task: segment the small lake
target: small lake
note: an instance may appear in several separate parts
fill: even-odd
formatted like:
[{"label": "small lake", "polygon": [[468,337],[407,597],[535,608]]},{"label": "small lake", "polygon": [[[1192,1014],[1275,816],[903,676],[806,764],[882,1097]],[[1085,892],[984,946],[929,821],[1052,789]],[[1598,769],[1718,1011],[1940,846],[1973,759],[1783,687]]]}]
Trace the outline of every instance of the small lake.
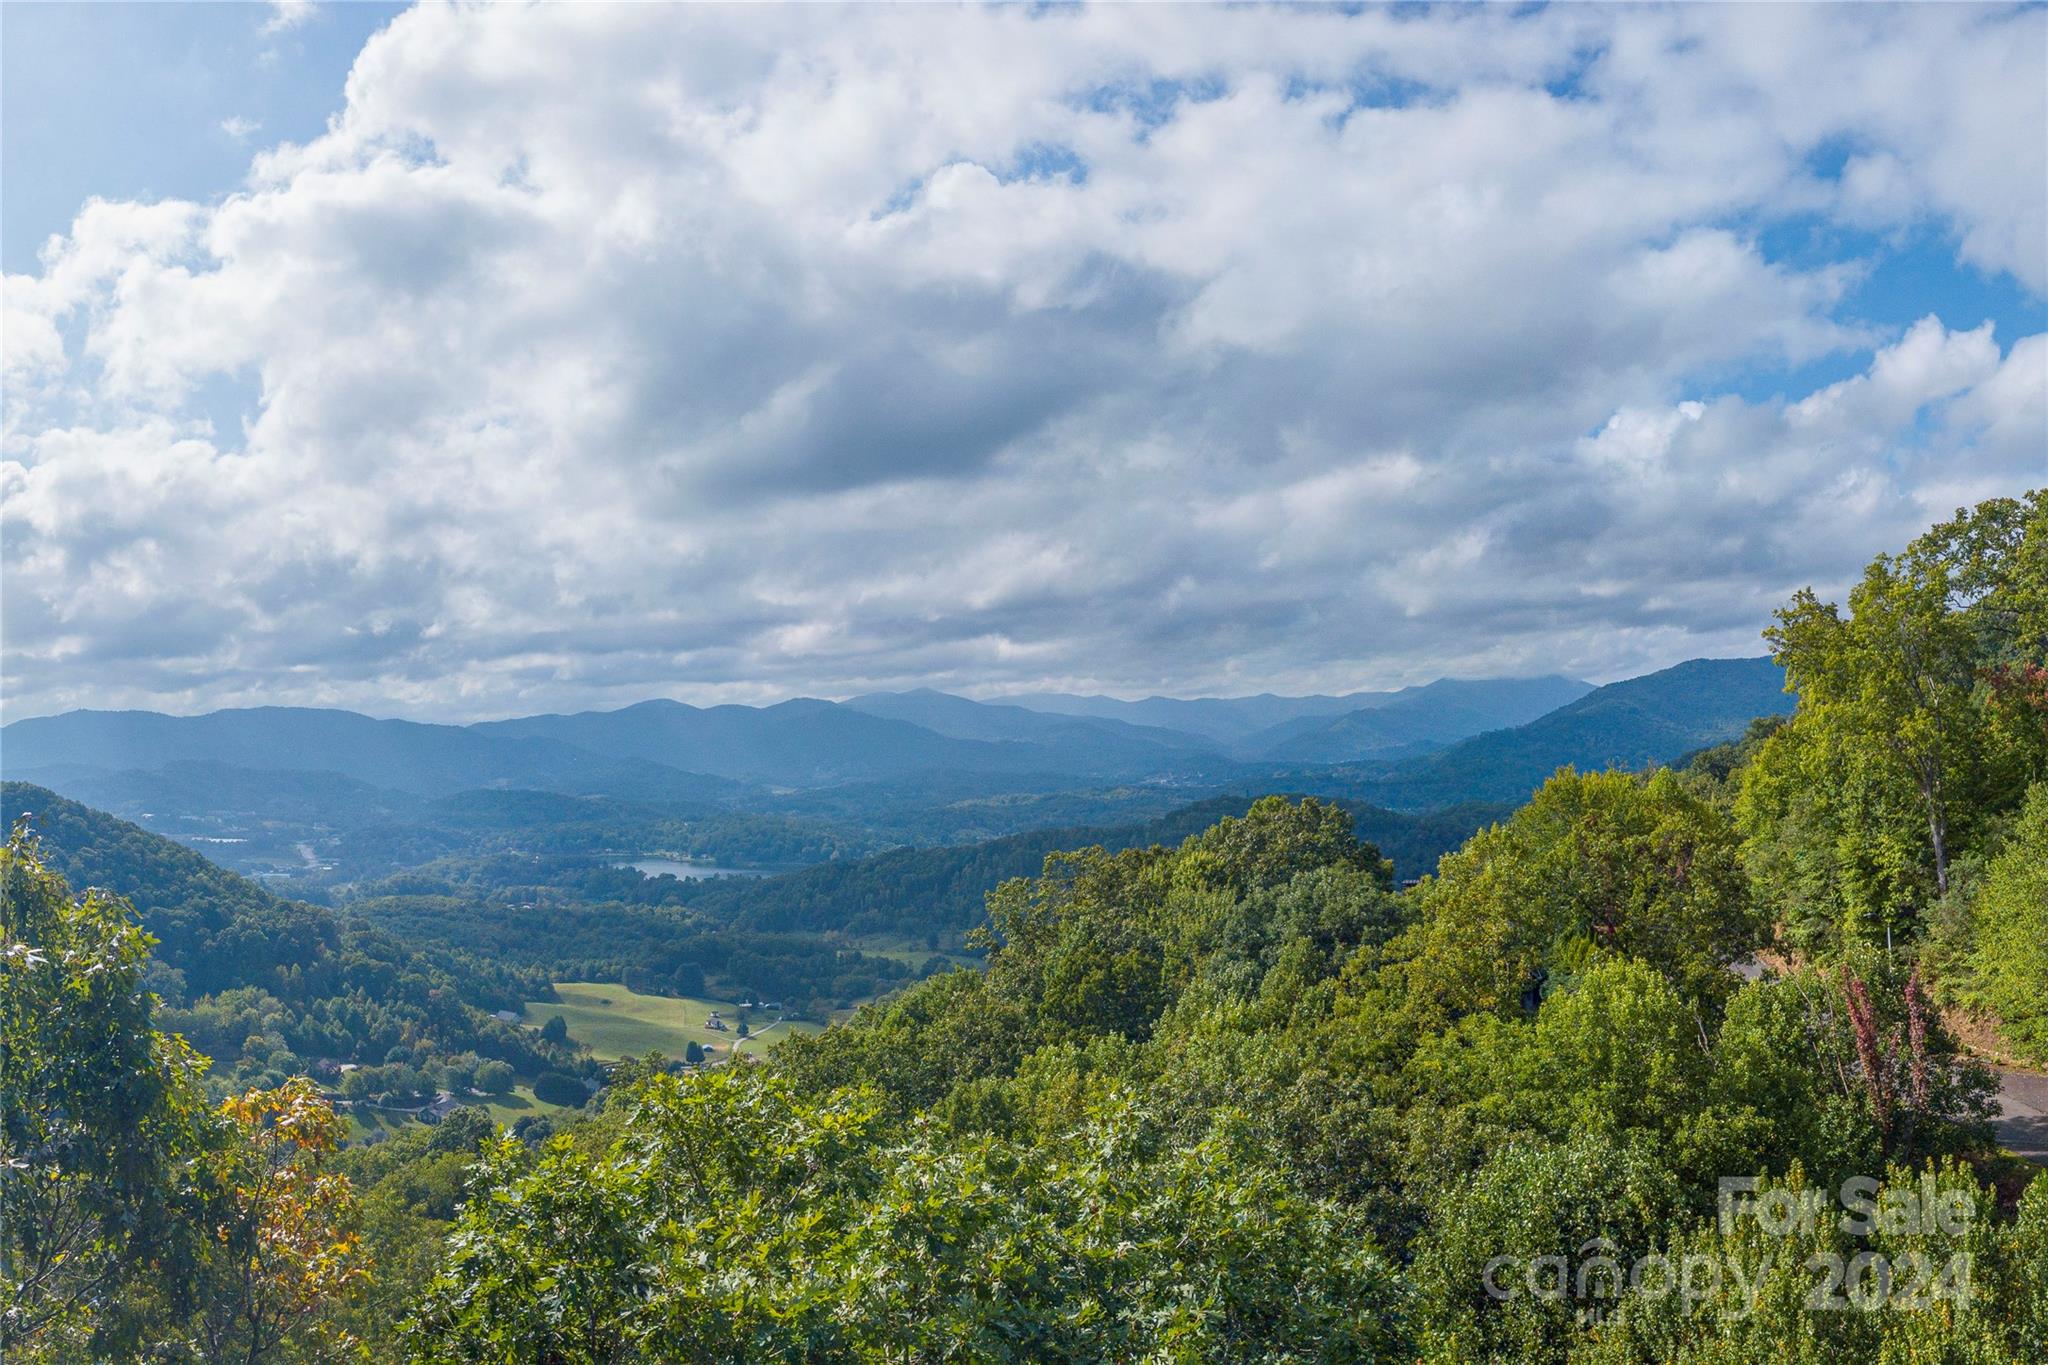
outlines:
[{"label": "small lake", "polygon": [[680,879],[702,879],[722,877],[758,877],[776,875],[769,870],[728,868],[704,861],[683,861],[664,858],[650,857],[617,864],[615,866],[630,867],[649,877],[672,875]]}]

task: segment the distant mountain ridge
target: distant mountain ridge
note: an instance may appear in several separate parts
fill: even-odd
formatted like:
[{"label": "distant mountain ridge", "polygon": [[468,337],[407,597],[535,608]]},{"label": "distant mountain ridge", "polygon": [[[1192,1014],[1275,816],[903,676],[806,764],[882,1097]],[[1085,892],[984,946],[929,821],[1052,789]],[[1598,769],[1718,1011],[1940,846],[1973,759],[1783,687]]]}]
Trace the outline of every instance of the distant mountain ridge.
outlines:
[{"label": "distant mountain ridge", "polygon": [[669,700],[648,701],[618,711],[539,716],[472,726],[483,734],[562,743],[619,759],[635,756],[743,780],[795,786],[813,786],[932,770],[1114,777],[1141,777],[1170,765],[1176,751],[1156,744],[1106,745],[1097,734],[1003,738],[962,738],[906,720],[844,704],[797,698],[762,708],[733,705],[700,708]]},{"label": "distant mountain ridge", "polygon": [[1658,672],[1604,686],[1527,724],[1475,736],[1429,756],[1360,771],[1357,789],[1366,799],[1400,810],[1425,810],[1462,801],[1521,802],[1559,767],[1569,764],[1582,770],[1634,769],[1675,760],[1693,750],[1737,737],[1756,716],[1790,714],[1797,699],[1785,690],[1784,671],[1769,657],[1691,660]]},{"label": "distant mountain ridge", "polygon": [[1216,751],[1206,736],[1157,726],[1136,725],[1122,720],[1045,712],[1000,702],[981,702],[928,688],[903,692],[865,694],[842,703],[850,709],[916,724],[950,738],[1103,744],[1153,755]]},{"label": "distant mountain ridge", "polygon": [[0,729],[0,761],[11,775],[71,765],[114,771],[155,770],[180,762],[218,763],[242,769],[320,771],[419,796],[490,786],[536,786],[559,790],[628,792],[681,797],[726,797],[738,789],[730,779],[691,772],[630,755],[604,755],[544,737],[500,736],[470,727],[375,719],[341,709],[258,707],[179,717],[140,711],[79,711],[13,722]]},{"label": "distant mountain ridge", "polygon": [[1362,692],[1339,696],[1315,695],[1291,698],[1268,694],[1230,698],[1175,698],[1155,696],[1133,701],[1104,696],[1054,693],[1024,693],[990,698],[988,704],[1013,706],[1042,713],[1121,721],[1131,725],[1175,730],[1231,744],[1253,734],[1303,717],[1334,716],[1391,703],[1401,692]]},{"label": "distant mountain ridge", "polygon": [[1323,770],[1375,804],[1409,811],[1470,801],[1518,800],[1560,764],[1642,767],[1736,735],[1754,716],[1791,710],[1780,670],[1770,659],[1699,660],[1597,689],[1565,677],[1443,681],[1394,693],[1345,697],[1100,701],[1133,715],[1173,714],[1203,729],[1179,729],[1123,719],[972,700],[928,690],[873,694],[838,703],[803,698],[770,706],[697,707],[661,699],[611,711],[535,716],[462,726],[373,719],[346,711],[265,707],[180,718],[147,712],[77,712],[18,721],[0,728],[0,762],[10,777],[43,776],[125,809],[156,794],[185,803],[212,789],[223,802],[350,802],[403,818],[404,801],[480,789],[521,789],[730,809],[788,791],[974,773],[997,789],[1050,792],[1099,783],[1245,789]]},{"label": "distant mountain ridge", "polygon": [[1483,680],[1445,679],[1404,692],[1386,703],[1330,717],[1302,717],[1245,737],[1240,747],[1270,760],[1321,763],[1344,763],[1403,748],[1436,747],[1490,731],[1526,724],[1595,690],[1591,684],[1560,676],[1525,679]]},{"label": "distant mountain ridge", "polygon": [[1391,691],[1293,697],[1264,694],[1226,698],[1185,699],[1155,696],[1133,701],[1098,695],[1035,693],[996,698],[985,704],[1099,721],[1116,721],[1146,729],[1175,729],[1211,740],[1239,759],[1308,762],[1349,762],[1376,752],[1445,743],[1535,718],[1592,690],[1592,684],[1551,674],[1543,677],[1472,680],[1446,679]]}]

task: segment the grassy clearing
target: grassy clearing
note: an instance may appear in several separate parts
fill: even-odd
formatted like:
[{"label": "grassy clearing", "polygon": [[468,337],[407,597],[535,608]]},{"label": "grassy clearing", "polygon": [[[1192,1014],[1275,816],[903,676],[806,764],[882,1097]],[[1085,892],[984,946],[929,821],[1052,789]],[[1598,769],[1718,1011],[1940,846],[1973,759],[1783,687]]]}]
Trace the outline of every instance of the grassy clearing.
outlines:
[{"label": "grassy clearing", "polygon": [[394,1133],[407,1121],[394,1114],[380,1114],[373,1110],[362,1110],[351,1107],[342,1111],[348,1125],[348,1139],[351,1143],[366,1141],[375,1133]]},{"label": "grassy clearing", "polygon": [[978,970],[986,966],[985,958],[955,951],[933,950],[914,945],[905,945],[899,942],[887,942],[880,944],[858,943],[859,951],[874,956],[888,958],[915,969],[921,969],[932,957],[938,957],[954,966]]},{"label": "grassy clearing", "polygon": [[[736,1034],[738,1007],[736,1002],[642,995],[617,984],[568,982],[555,985],[559,1001],[526,1003],[523,1016],[528,1026],[539,1027],[552,1015],[562,1015],[572,1039],[588,1045],[600,1061],[655,1052],[671,1057],[683,1057],[688,1042],[696,1041],[722,1058],[734,1047],[751,1053],[794,1033],[816,1033],[821,1025],[789,1022],[774,1024],[773,1016],[754,1011],[751,1022],[761,1037],[741,1043]],[[705,1027],[712,1012],[721,1012],[732,1028],[723,1032]]]},{"label": "grassy clearing", "polygon": [[567,1108],[539,1100],[528,1085],[520,1082],[509,1093],[468,1097],[467,1102],[479,1105],[489,1112],[493,1121],[502,1126],[508,1126],[523,1117],[534,1115],[549,1116],[573,1112]]},{"label": "grassy clearing", "polygon": [[[460,1104],[486,1109],[495,1123],[505,1127],[528,1115],[556,1115],[571,1112],[568,1108],[538,1100],[527,1083],[519,1082],[508,1092],[496,1094],[468,1094],[460,1097]],[[350,1105],[343,1111],[349,1123],[350,1141],[362,1141],[379,1132],[394,1135],[419,1122],[412,1114],[403,1110]]]}]

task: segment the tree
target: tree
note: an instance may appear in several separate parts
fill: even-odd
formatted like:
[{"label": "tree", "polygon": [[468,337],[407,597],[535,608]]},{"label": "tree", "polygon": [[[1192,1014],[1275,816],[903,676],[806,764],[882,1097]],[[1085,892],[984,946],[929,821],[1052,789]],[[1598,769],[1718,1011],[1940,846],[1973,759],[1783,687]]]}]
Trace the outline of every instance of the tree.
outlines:
[{"label": "tree", "polygon": [[546,1103],[570,1107],[580,1107],[587,1101],[589,1092],[580,1080],[559,1072],[543,1072],[534,1082],[533,1089],[536,1098]]},{"label": "tree", "polygon": [[1644,779],[1623,773],[1582,774],[1566,768],[1553,777],[1508,821],[1475,835],[1420,887],[1421,922],[1389,947],[1412,1010],[1430,1027],[1478,1010],[1511,1017],[1534,1012],[1543,995],[1607,956],[1635,956],[1665,976],[1695,1011],[1708,1010],[1737,984],[1728,968],[1755,949],[1763,929],[1750,904],[1735,833],[1717,808],[1689,792],[1668,769]]},{"label": "tree", "polygon": [[480,1064],[476,1070],[475,1083],[477,1090],[486,1094],[501,1094],[510,1090],[516,1077],[513,1068],[505,1061],[489,1060]]},{"label": "tree", "polygon": [[47,864],[25,821],[16,825],[0,857],[0,1162],[0,1354],[59,1352],[63,1342],[95,1358],[127,1353],[141,1328],[132,1311],[164,1269],[181,1264],[181,1171],[209,1139],[199,1081],[200,1061],[182,1041],[153,1029],[151,996],[140,986],[149,944],[127,903],[95,889],[78,901]]},{"label": "tree", "polygon": [[[1662,1271],[1641,1276],[1597,1305],[1607,1311],[1599,1332],[1571,1357],[1575,1365],[1641,1365],[1669,1361],[1732,1362],[1796,1361],[1803,1365],[1860,1365],[1875,1361],[2008,1362],[2039,1359],[2044,1321],[2041,1290],[2048,1180],[2035,1179],[2012,1226],[2000,1227],[1989,1192],[1957,1163],[1929,1163],[1917,1171],[1894,1164],[1867,1197],[1879,1216],[1843,1219],[1832,1188],[1822,1188],[1797,1171],[1737,1197],[1722,1216],[1678,1232],[1664,1249]],[[1822,1217],[1777,1219],[1772,1212],[1817,1201]],[[1887,1207],[1912,1213],[1886,1218]]]},{"label": "tree", "polygon": [[1809,951],[1832,949],[1844,940],[1881,940],[1880,927],[1905,922],[1913,906],[1930,896],[1932,881],[1925,867],[1925,843],[1911,791],[1900,772],[1843,727],[1831,723],[1819,707],[1804,705],[1805,720],[1782,727],[1758,750],[1742,773],[1734,811],[1745,836],[1744,861],[1760,897],[1770,906],[1791,945]]},{"label": "tree", "polygon": [[543,1041],[559,1046],[566,1045],[568,1040],[568,1029],[564,1016],[556,1014],[551,1016],[541,1025],[540,1036]]},{"label": "tree", "polygon": [[691,1039],[686,1042],[685,1055],[685,1062],[691,1066],[698,1066],[703,1063],[705,1055],[703,1047],[696,1039]]},{"label": "tree", "polygon": [[1373,846],[1357,839],[1353,818],[1342,808],[1310,797],[1294,803],[1281,796],[1264,796],[1240,818],[1227,818],[1183,843],[1176,876],[1193,881],[1240,891],[1283,885],[1299,873],[1327,867],[1352,867],[1370,873],[1384,888],[1392,885],[1392,866]]},{"label": "tree", "polygon": [[1585,1134],[1564,1143],[1517,1143],[1492,1156],[1477,1173],[1447,1195],[1419,1246],[1414,1269],[1426,1360],[1562,1364],[1583,1335],[1579,1311],[1621,1294],[1630,1266],[1660,1243],[1664,1226],[1682,1207],[1682,1194],[1668,1172],[1644,1150]]},{"label": "tree", "polygon": [[988,1139],[954,1143],[930,1123],[902,1133],[884,1123],[871,1095],[803,1096],[765,1068],[729,1068],[688,1078],[644,1077],[618,1143],[600,1157],[557,1139],[534,1160],[509,1143],[493,1149],[484,1175],[496,1194],[470,1202],[451,1241],[451,1255],[408,1335],[421,1360],[826,1359],[922,1360],[1393,1359],[1402,1356],[1402,1294],[1384,1259],[1341,1209],[1304,1198],[1227,1124],[1202,1143],[1169,1143],[1156,1119],[1121,1103],[1089,1116],[1073,1139],[1030,1154]]},{"label": "tree", "polygon": [[1936,896],[1947,893],[1954,854],[1985,814],[2007,805],[2048,757],[2042,726],[2048,707],[2036,707],[2030,671],[2048,657],[2048,489],[2017,499],[1989,500],[1918,537],[1899,555],[1879,555],[1850,594],[1848,615],[1803,588],[1765,633],[1800,700],[1795,719],[1766,746],[1756,782],[1745,789],[1752,832],[1775,826],[1807,831],[1793,841],[1804,849],[1778,864],[1814,878],[1833,849],[1865,862],[1831,876],[1851,920],[1875,917],[1889,928],[1928,898],[1917,882],[1923,875]]},{"label": "tree", "polygon": [[1629,958],[1606,962],[1587,973],[1577,987],[1544,1003],[1535,1027],[1534,1074],[1562,1119],[1557,1128],[1567,1131],[1643,1132],[1667,1142],[1690,1111],[1709,1064],[1696,1021],[1669,982],[1646,964]]},{"label": "tree", "polygon": [[537,1160],[514,1138],[487,1145],[476,1176],[482,1186],[507,1197],[480,1201],[465,1212],[426,1305],[404,1329],[411,1357],[425,1361],[530,1360],[588,1365],[630,1359],[628,1327],[648,1276],[635,1260],[643,1247],[626,1217],[634,1191],[633,1172],[594,1159],[561,1137],[545,1142]]},{"label": "tree", "polygon": [[314,1321],[315,1314],[366,1281],[369,1273],[357,1226],[358,1208],[347,1177],[329,1168],[348,1127],[302,1077],[277,1088],[230,1098],[219,1108],[230,1135],[204,1166],[213,1197],[208,1205],[200,1329],[208,1360],[259,1362]]},{"label": "tree", "polygon": [[1975,922],[1975,945],[1968,963],[1969,980],[1962,993],[1967,1002],[1989,1009],[1999,1020],[2008,1042],[2033,1060],[2048,1062],[2048,782],[2033,787],[2007,844],[1988,867],[1981,892],[1971,912]]},{"label": "tree", "polygon": [[1964,1052],[1927,1004],[1914,971],[1899,972],[1880,954],[1865,948],[1855,966],[1817,967],[1748,984],[1731,1002],[1714,1045],[1714,1067],[1705,1099],[1725,1111],[1751,1117],[1747,1157],[1730,1155],[1727,1168],[1751,1167],[1782,1173],[1799,1163],[1815,1181],[1837,1186],[1847,1176],[1875,1173],[1887,1158],[1912,1161],[1973,1151],[1984,1143],[1993,1084],[1987,1070]]}]

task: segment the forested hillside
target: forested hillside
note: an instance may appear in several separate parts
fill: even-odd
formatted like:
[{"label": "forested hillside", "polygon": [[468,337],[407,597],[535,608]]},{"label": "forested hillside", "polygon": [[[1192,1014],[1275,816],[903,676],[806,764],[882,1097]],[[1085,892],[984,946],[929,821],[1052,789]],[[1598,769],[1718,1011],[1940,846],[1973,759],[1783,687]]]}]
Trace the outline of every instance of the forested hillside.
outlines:
[{"label": "forested hillside", "polygon": [[[719,881],[676,888],[682,902],[745,928],[765,930],[803,929],[916,938],[935,933],[951,940],[980,921],[986,894],[1006,879],[1035,873],[1052,852],[1098,844],[1111,850],[1176,843],[1227,816],[1241,814],[1255,798],[1222,795],[1139,825],[1045,829],[959,848],[897,850],[862,861],[822,866],[779,878],[756,881]],[[1476,828],[1510,808],[1469,806],[1412,816],[1355,803],[1342,803],[1360,836],[1386,850],[1404,875],[1419,874]]]},{"label": "forested hillside", "polygon": [[1522,801],[1557,767],[1568,764],[1585,769],[1630,768],[1670,762],[1686,753],[1739,735],[1754,717],[1791,712],[1784,667],[1770,658],[1693,660],[1659,672],[1602,687],[1528,724],[1479,735],[1432,755],[1411,760],[1382,772],[1358,771],[1358,789],[1364,797],[1404,810],[1425,809],[1458,801]]},{"label": "forested hillside", "polygon": [[[1988,505],[1879,566],[1829,632],[1877,614],[1877,595],[1916,602],[1835,658],[1859,701],[1880,697],[1889,654],[1922,683],[1859,717],[1815,689],[1792,719],[1679,774],[1556,774],[1514,817],[1475,836],[1408,897],[1334,808],[1269,800],[1181,845],[1061,855],[990,897],[986,971],[941,975],[817,1038],[786,1044],[769,1069],[690,1082],[652,1076],[607,1112],[618,1128],[592,1141],[491,1154],[487,1179],[513,1196],[471,1204],[420,1317],[419,1349],[432,1360],[535,1348],[598,1359],[610,1353],[896,1357],[1421,1359],[1455,1361],[2022,1360],[2048,1344],[2048,1183],[2002,1165],[1988,1143],[1990,1074],[1962,1050],[1935,1008],[1937,947],[1974,925],[1978,971],[1998,961],[1984,938],[2048,933],[2048,904],[2032,897],[2048,706],[2036,683],[2048,650],[2048,498]],[[1941,702],[1921,648],[1950,634],[1970,646],[1943,675],[1955,687],[1938,776],[1972,854],[1932,833],[1898,852],[1918,910],[1879,936],[1839,863],[1842,844],[1803,831],[1870,815],[1869,797],[1888,792],[1900,815],[1926,815],[1918,705]],[[596,1315],[572,1326],[521,1288],[570,1271],[543,1231],[571,1211],[608,1257],[579,1301]],[[1844,725],[1877,791],[1809,770],[1803,801],[1767,809],[1787,756]],[[1776,881],[1784,857],[1820,884],[1832,914],[1813,930]],[[1795,682],[1816,666],[1794,634],[1817,610],[1800,602],[1773,639]],[[1983,887],[1960,906],[1943,861],[1990,853]],[[1818,1198],[1825,1215],[1797,1228],[1762,1210]],[[2023,1037],[2039,1003],[1999,1021]],[[1737,971],[1767,947],[1783,968]],[[1968,566],[1975,583],[1943,585],[1943,567]],[[757,1196],[734,1221],[724,1191]]]},{"label": "forested hillside", "polygon": [[[1138,825],[1049,829],[959,847],[904,849],[767,878],[654,879],[583,857],[516,855],[442,858],[409,871],[352,886],[346,911],[407,944],[443,948],[568,980],[622,981],[649,993],[779,999],[811,1018],[914,979],[915,971],[855,945],[895,944],[918,956],[964,950],[968,933],[984,920],[987,894],[1009,878],[1036,874],[1049,854],[1073,848],[1170,846],[1253,804],[1249,795],[1212,798]],[[1400,855],[1396,870],[1423,869],[1480,825],[1507,813],[1508,807],[1463,807],[1416,817],[1345,803],[1357,831],[1379,834]],[[589,815],[580,801],[560,807],[565,818]],[[564,841],[574,847],[579,824],[563,825]]]},{"label": "forested hillside", "polygon": [[[506,1133],[473,1108],[375,1147],[339,1150],[328,1110],[294,1082],[210,1108],[144,982],[144,950],[122,905],[63,886],[55,852],[17,835],[0,870],[9,969],[1,988],[9,1357],[491,1360],[1283,1360],[1745,1365],[2035,1361],[2048,1349],[2048,1177],[1997,1148],[1994,1073],[1970,1045],[2048,1064],[2048,642],[2048,494],[1984,503],[1876,562],[1842,606],[1799,594],[1768,634],[1797,706],[1674,769],[1550,772],[1527,802],[1473,833],[1408,890],[1349,810],[1310,797],[1191,809],[1142,842],[1058,851],[993,889],[972,940],[984,966],[936,972],[753,1064],[692,1068],[658,1056],[616,1068],[583,1116]],[[176,900],[251,892],[143,848]],[[958,894],[958,876],[895,885],[936,899]],[[254,902],[220,915],[313,914]]]},{"label": "forested hillside", "polygon": [[41,863],[76,889],[99,888],[138,910],[140,927],[155,940],[143,980],[162,1002],[163,1020],[213,1059],[212,1083],[219,1086],[274,1085],[315,1065],[384,1064],[401,1051],[408,1066],[430,1072],[496,1058],[527,1074],[570,1060],[529,1033],[489,1017],[547,992],[549,978],[497,957],[483,958],[442,944],[405,944],[355,918],[278,898],[171,841],[24,783],[0,786],[6,817],[34,833]]}]

